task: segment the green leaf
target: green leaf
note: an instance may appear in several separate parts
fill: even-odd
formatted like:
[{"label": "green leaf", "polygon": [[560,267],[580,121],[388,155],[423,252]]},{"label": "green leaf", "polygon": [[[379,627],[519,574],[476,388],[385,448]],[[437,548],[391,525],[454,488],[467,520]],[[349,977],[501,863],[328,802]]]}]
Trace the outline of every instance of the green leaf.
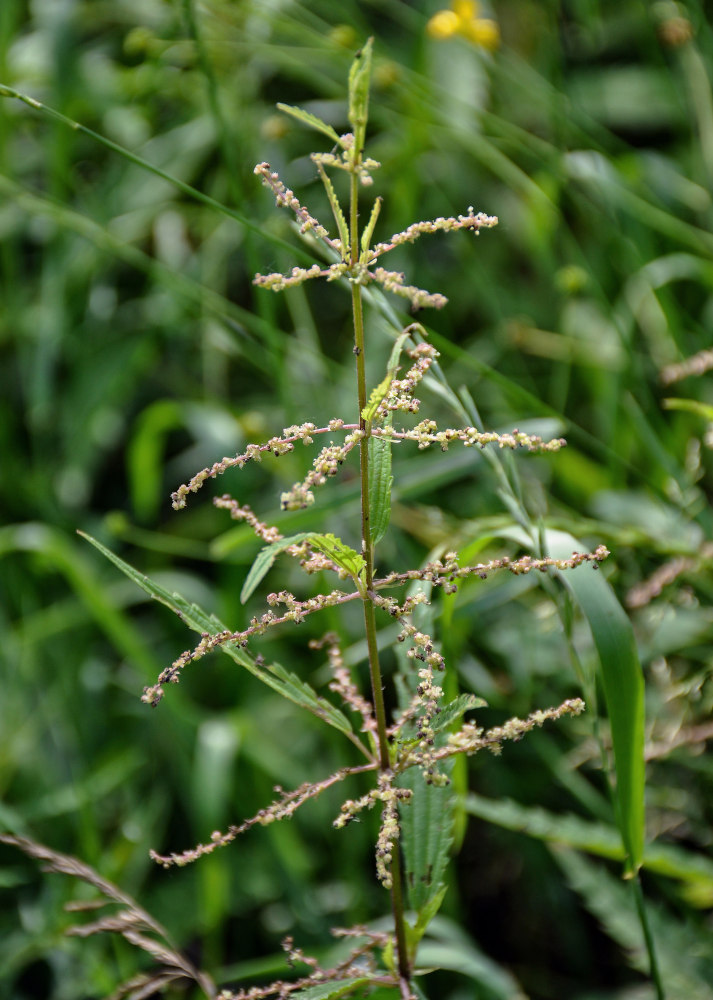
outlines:
[{"label": "green leaf", "polygon": [[315,115],[296,106],[292,106],[282,103],[277,103],[277,108],[281,111],[312,128],[325,134],[336,144],[341,145],[341,138],[331,126],[324,122]]},{"label": "green leaf", "polygon": [[370,979],[365,977],[343,980],[335,980],[303,989],[290,994],[292,1000],[331,1000],[335,998],[344,997],[354,990],[370,983]]},{"label": "green leaf", "polygon": [[713,406],[691,399],[679,398],[674,397],[663,399],[663,405],[665,409],[691,412],[703,418],[708,421],[713,421]]},{"label": "green leaf", "polygon": [[[624,883],[598,864],[576,852],[559,846],[552,853],[571,886],[581,897],[587,907],[607,934],[620,946],[630,965],[646,976],[650,977],[650,958],[637,910],[633,885]],[[644,902],[651,934],[655,942],[660,978],[666,989],[655,995],[688,1000],[708,1000],[711,996],[711,970],[713,966],[713,949],[710,930],[702,921],[673,918],[670,910]]]},{"label": "green leaf", "polygon": [[[404,876],[409,908],[415,910],[419,917],[442,891],[442,878],[449,859],[449,851],[452,840],[453,798],[451,788],[426,784],[420,771],[414,767],[399,778],[400,787],[410,788],[413,793],[409,801],[400,808],[401,841],[404,860]],[[443,772],[449,772],[451,764],[443,767]]]},{"label": "green leaf", "polygon": [[[267,668],[260,667],[249,653],[236,643],[224,643],[219,647],[223,652],[283,697],[295,704],[308,710],[328,724],[343,733],[353,733],[348,719],[325,699],[321,698],[309,685],[277,664],[273,664]],[[169,592],[147,576],[140,573],[95,539],[83,532],[78,532],[148,594],[170,609],[193,630],[201,634],[205,632],[214,633],[223,631],[227,628],[216,616],[208,614],[195,604],[190,603],[178,594]]]},{"label": "green leaf", "polygon": [[259,552],[244,582],[240,596],[241,603],[245,603],[253,593],[272,566],[277,556],[287,548],[293,545],[298,544],[311,537],[309,533],[303,533],[284,538],[265,547]]},{"label": "green leaf", "polygon": [[370,255],[370,248],[375,226],[379,216],[382,202],[382,197],[376,197],[370,217],[370,218],[362,233],[361,240],[361,251],[364,264],[369,262]]},{"label": "green leaf", "polygon": [[[462,802],[467,813],[502,827],[554,845],[561,845],[613,860],[624,860],[625,852],[619,831],[613,826],[585,820],[572,814],[555,814],[539,807],[523,806],[509,799],[494,800],[470,792]],[[674,845],[654,844],[645,846],[643,857],[643,867],[656,874],[679,880],[684,883],[686,896],[706,900],[709,907],[713,898],[713,861],[704,855],[694,854]]]},{"label": "green leaf", "polygon": [[393,480],[391,473],[391,443],[388,439],[371,437],[368,442],[369,454],[369,471],[370,525],[371,541],[373,545],[377,544],[385,534],[390,520],[391,506],[391,495]]},{"label": "green leaf", "polygon": [[[607,581],[587,563],[571,570],[557,571],[559,577],[574,597],[588,621],[599,657],[602,683],[611,729],[616,775],[616,793],[617,820],[627,854],[625,869],[628,875],[635,873],[642,864],[644,841],[644,794],[645,774],[644,751],[644,683],[632,626]],[[556,558],[566,558],[583,545],[566,532],[546,530],[546,543],[549,554]]]},{"label": "green leaf", "polygon": [[396,370],[389,369],[385,377],[372,391],[367,404],[362,411],[362,416],[366,422],[371,422],[376,414],[379,406],[387,394]]},{"label": "green leaf", "polygon": [[273,676],[279,679],[282,685],[281,692],[295,703],[309,710],[335,728],[347,734],[353,731],[350,722],[343,713],[324,698],[320,697],[309,684],[277,663],[272,663],[267,668]]},{"label": "green leaf", "polygon": [[365,567],[365,562],[363,557],[344,543],[337,537],[332,534],[319,534],[313,533],[308,536],[311,547],[325,554],[333,562],[347,572],[358,586],[363,582],[363,575]]},{"label": "green leaf", "polygon": [[444,706],[442,710],[432,721],[431,726],[434,732],[439,732],[451,725],[454,721],[462,716],[465,712],[479,708],[486,707],[487,703],[484,699],[473,694],[468,693],[459,695],[453,700]]},{"label": "green leaf", "polygon": [[[433,968],[446,969],[460,973],[468,978],[470,984],[464,995],[493,1000],[526,1000],[526,995],[512,974],[484,954],[456,922],[438,915],[430,926],[428,935],[420,945],[417,956],[418,968]],[[473,985],[478,984],[479,990]]]},{"label": "green leaf", "polygon": [[390,385],[396,374],[403,345],[410,335],[410,327],[397,337],[391,352],[387,369],[387,373],[382,381],[372,391],[367,405],[362,411],[362,416],[367,422],[371,422],[376,414],[380,403],[387,395]]},{"label": "green leaf", "polygon": [[353,129],[355,139],[354,150],[356,155],[360,155],[364,144],[365,133],[368,116],[369,91],[373,42],[373,38],[369,38],[365,45],[357,53],[350,69],[349,78],[349,104],[348,117]]},{"label": "green leaf", "polygon": [[330,205],[337,225],[342,247],[341,253],[343,261],[348,261],[350,254],[350,237],[347,222],[338,199],[332,183],[322,164],[319,161],[317,164],[318,170],[329,199]]}]

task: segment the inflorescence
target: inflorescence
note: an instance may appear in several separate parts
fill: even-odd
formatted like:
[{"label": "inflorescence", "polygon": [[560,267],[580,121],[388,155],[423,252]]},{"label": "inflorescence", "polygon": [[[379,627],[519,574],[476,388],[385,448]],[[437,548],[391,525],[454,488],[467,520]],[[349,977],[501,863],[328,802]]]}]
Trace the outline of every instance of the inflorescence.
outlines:
[{"label": "inflorescence", "polygon": [[[163,866],[184,865],[227,844],[252,827],[291,818],[299,807],[345,779],[368,772],[377,772],[374,788],[357,798],[344,801],[333,823],[337,829],[347,825],[378,804],[382,815],[376,847],[376,876],[387,889],[393,886],[392,868],[400,836],[399,810],[415,793],[400,780],[407,769],[418,768],[427,784],[444,785],[450,781],[442,765],[457,754],[471,755],[483,749],[498,753],[504,740],[518,740],[537,725],[585,710],[578,698],[487,730],[470,721],[455,722],[483,701],[467,698],[444,714],[443,688],[439,681],[447,663],[434,638],[415,625],[413,612],[428,601],[425,591],[410,592],[401,601],[383,592],[418,580],[452,594],[462,582],[473,577],[485,580],[492,571],[505,570],[516,575],[574,568],[588,561],[595,568],[610,554],[603,544],[590,553],[573,552],[569,558],[506,556],[473,565],[460,566],[453,551],[418,568],[373,578],[359,577],[315,548],[316,534],[278,549],[297,559],[308,574],[327,569],[355,585],[351,592],[337,589],[301,601],[287,590],[267,595],[268,610],[241,629],[202,633],[197,646],[182,653],[143,694],[143,701],[156,706],[163,696],[165,683],[178,683],[184,667],[215,649],[231,646],[245,649],[252,639],[286,623],[300,624],[312,613],[361,599],[400,623],[399,642],[406,644],[405,659],[413,665],[410,701],[397,712],[389,728],[360,689],[346,663],[336,632],[310,642],[311,650],[325,652],[331,677],[328,687],[360,721],[364,744],[352,731],[348,736],[368,758],[365,765],[341,768],[320,782],[307,782],[291,792],[275,787],[276,799],[256,815],[184,853],[152,856]],[[333,435],[313,461],[308,473],[279,499],[283,510],[298,510],[314,503],[314,490],[335,476],[352,451],[364,452],[367,437],[389,444],[414,442],[421,451],[435,445],[445,452],[453,442],[471,448],[524,449],[531,452],[556,452],[567,443],[560,437],[547,441],[516,429],[506,434],[469,427],[439,429],[435,421],[426,417],[411,427],[393,425],[394,414],[418,414],[421,401],[414,395],[438,356],[418,323],[409,325],[397,340],[387,378],[372,394],[357,424],[336,417],[322,427],[310,422],[290,426],[263,444],[248,444],[241,454],[225,458],[202,470],[172,494],[174,509],[183,509],[189,495],[228,470],[271,455],[279,457],[293,452],[298,441],[309,447],[318,435]],[[378,263],[383,255],[428,233],[468,230],[478,236],[481,229],[496,226],[498,219],[470,209],[465,215],[418,222],[384,242],[369,246],[382,204],[377,197],[358,249],[350,244],[353,237],[324,168],[345,169],[367,184],[378,162],[357,156],[352,133],[339,137],[340,152],[312,155],[330,202],[339,233],[334,238],[264,161],[254,171],[272,192],[278,205],[293,211],[302,234],[310,234],[320,241],[332,262],[254,277],[254,284],[277,292],[319,277],[363,286],[374,282],[409,301],[413,308],[444,306],[446,297],[406,284],[403,273],[387,270]],[[225,1000],[249,1000],[271,996],[286,998],[301,984],[314,984],[355,969],[354,962],[368,956],[379,936],[365,931],[368,940],[335,970],[325,973],[289,941],[285,945],[292,960],[306,963],[313,971],[297,983],[278,983],[235,994],[224,992]],[[279,530],[260,520],[251,509],[225,494],[213,503],[250,527],[266,546],[285,541]],[[408,369],[399,377],[398,357],[403,350],[410,361]],[[388,767],[378,741],[389,739]]]}]

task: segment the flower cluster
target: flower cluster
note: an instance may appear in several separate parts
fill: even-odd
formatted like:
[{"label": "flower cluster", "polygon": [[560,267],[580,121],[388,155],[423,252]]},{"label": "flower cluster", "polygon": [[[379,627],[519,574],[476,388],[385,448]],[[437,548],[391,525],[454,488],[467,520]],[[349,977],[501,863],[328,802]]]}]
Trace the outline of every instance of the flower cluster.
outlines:
[{"label": "flower cluster", "polygon": [[[467,214],[415,223],[389,240],[364,249],[358,259],[352,254],[345,220],[336,202],[332,187],[324,169],[325,165],[353,171],[354,167],[349,140],[354,138],[349,134],[340,138],[343,154],[318,154],[312,157],[317,166],[328,193],[340,228],[341,238],[330,238],[328,231],[304,207],[291,189],[287,188],[266,161],[258,164],[254,171],[274,194],[278,206],[287,207],[296,214],[302,234],[313,232],[339,259],[325,267],[315,263],[308,268],[295,267],[287,274],[276,272],[265,275],[257,274],[252,283],[273,291],[281,291],[317,277],[323,277],[330,282],[344,277],[361,285],[377,282],[386,290],[407,299],[414,309],[426,307],[442,308],[448,301],[441,293],[433,293],[405,283],[404,274],[379,267],[370,269],[382,255],[402,244],[413,242],[423,234],[442,231],[449,232],[467,229],[478,235],[481,228],[490,228],[498,224],[497,218],[483,213],[476,213],[471,205]],[[370,180],[369,171],[380,165],[375,161],[367,159],[359,162],[358,172],[363,183]],[[376,200],[368,229],[369,235],[379,213],[380,199]]]},{"label": "flower cluster", "polygon": [[713,368],[713,350],[705,349],[680,362],[667,365],[660,372],[660,379],[664,385],[668,385],[693,375],[701,375]]},{"label": "flower cluster", "polygon": [[556,452],[567,445],[565,439],[559,438],[546,441],[536,435],[529,435],[516,429],[509,433],[500,434],[492,431],[483,432],[474,427],[454,428],[439,431],[436,422],[431,419],[425,419],[410,430],[394,428],[388,425],[371,429],[373,435],[396,440],[411,440],[417,442],[420,450],[426,449],[432,444],[438,444],[442,451],[446,451],[450,442],[459,441],[466,447],[484,447],[489,444],[496,444],[501,449],[511,449],[524,448],[531,452]]},{"label": "flower cluster", "polygon": [[330,239],[328,231],[312,216],[295,195],[293,191],[287,188],[280,179],[278,173],[272,171],[268,163],[264,162],[257,165],[254,169],[254,173],[262,178],[263,183],[271,189],[275,197],[276,204],[281,207],[286,207],[294,212],[301,224],[300,233],[312,232],[339,253],[341,246]]},{"label": "flower cluster", "polygon": [[390,889],[392,885],[391,866],[395,842],[399,839],[398,802],[406,802],[413,794],[412,790],[394,786],[395,773],[389,770],[379,772],[377,786],[357,800],[348,799],[342,804],[340,814],[333,822],[334,828],[342,828],[354,820],[359,813],[365,809],[370,809],[378,802],[382,803],[381,825],[377,841],[376,858],[377,876],[386,889]]},{"label": "flower cluster", "polygon": [[567,700],[557,707],[533,712],[526,719],[512,718],[502,725],[486,731],[474,723],[467,723],[456,733],[449,735],[446,748],[436,751],[435,757],[445,757],[462,752],[471,755],[482,749],[487,749],[497,755],[501,752],[501,744],[505,741],[518,741],[528,732],[537,727],[541,727],[547,720],[557,720],[566,715],[580,715],[585,709],[585,703],[579,698]]},{"label": "flower cluster", "polygon": [[492,228],[498,224],[498,218],[481,212],[475,213],[473,206],[469,206],[467,214],[454,217],[439,217],[434,220],[416,222],[403,231],[392,236],[390,240],[375,245],[372,252],[374,257],[378,257],[398,246],[408,243],[412,243],[422,235],[438,232],[453,232],[464,229],[471,231],[478,236],[481,228]]},{"label": "flower cluster", "polygon": [[329,632],[320,640],[310,640],[309,649],[318,650],[326,647],[329,665],[334,678],[329,684],[329,689],[340,696],[344,704],[362,717],[362,732],[375,733],[377,728],[373,713],[373,706],[362,694],[352,678],[351,674],[344,661],[339,641],[339,636],[334,632]]},{"label": "flower cluster", "polygon": [[294,451],[294,443],[300,440],[306,445],[311,444],[315,433],[324,433],[332,429],[331,424],[326,428],[317,428],[314,424],[307,422],[301,425],[295,425],[284,429],[283,434],[272,438],[262,445],[249,444],[244,453],[230,457],[226,457],[199,472],[186,484],[181,485],[171,496],[173,509],[178,510],[185,508],[188,494],[197,492],[207,480],[213,479],[234,467],[241,469],[250,461],[260,462],[264,454],[271,453],[277,457]]}]

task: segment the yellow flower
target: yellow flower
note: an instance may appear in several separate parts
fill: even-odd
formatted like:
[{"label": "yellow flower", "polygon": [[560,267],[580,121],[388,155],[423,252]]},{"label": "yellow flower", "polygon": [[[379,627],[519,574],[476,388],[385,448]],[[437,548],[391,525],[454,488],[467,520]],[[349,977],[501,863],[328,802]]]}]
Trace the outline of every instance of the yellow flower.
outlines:
[{"label": "yellow flower", "polygon": [[473,0],[451,0],[451,9],[438,11],[427,23],[427,32],[432,38],[442,40],[458,35],[475,45],[493,52],[498,47],[500,40],[500,31],[497,23],[490,19],[480,17],[480,4]]}]

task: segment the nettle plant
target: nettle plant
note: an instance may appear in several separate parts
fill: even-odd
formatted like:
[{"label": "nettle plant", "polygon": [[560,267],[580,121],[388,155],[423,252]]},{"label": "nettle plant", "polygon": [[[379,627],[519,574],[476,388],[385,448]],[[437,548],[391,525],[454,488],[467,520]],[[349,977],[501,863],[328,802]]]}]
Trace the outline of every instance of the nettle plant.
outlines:
[{"label": "nettle plant", "polygon": [[[327,440],[304,478],[280,497],[283,511],[300,510],[314,503],[314,491],[339,474],[341,464],[358,457],[360,476],[360,546],[354,547],[333,534],[310,531],[286,537],[228,494],[215,498],[214,505],[250,527],[264,544],[245,580],[241,596],[244,603],[254,592],[282,552],[297,560],[305,574],[333,573],[340,586],[302,600],[287,590],[267,595],[268,610],[237,629],[226,628],[214,618],[142,576],[94,540],[98,548],[149,593],[169,606],[201,637],[197,645],[181,654],[143,693],[143,702],[157,707],[169,685],[178,683],[185,668],[217,648],[280,694],[341,733],[352,745],[357,762],[290,791],[276,788],[276,798],[254,816],[181,853],[152,854],[163,867],[183,866],[228,845],[244,831],[288,818],[320,793],[357,775],[372,777],[371,789],[357,798],[346,797],[333,826],[344,828],[365,810],[380,809],[381,820],[375,846],[375,874],[390,897],[390,927],[335,929],[336,936],[353,939],[353,948],[333,969],[323,968],[288,941],[284,945],[292,961],[306,963],[307,974],[293,981],[220,994],[226,1000],[275,996],[320,999],[387,989],[404,1000],[425,995],[414,978],[426,971],[419,967],[418,946],[445,897],[444,876],[451,842],[449,774],[454,758],[486,750],[498,754],[504,741],[517,740],[547,721],[583,712],[584,702],[578,697],[487,730],[464,716],[486,703],[470,692],[445,702],[442,678],[447,667],[436,638],[422,626],[432,591],[455,592],[461,582],[500,570],[516,574],[571,569],[588,561],[595,570],[608,553],[605,547],[560,558],[527,556],[462,566],[455,551],[407,571],[386,571],[378,563],[379,545],[389,526],[392,483],[392,449],[396,443],[447,450],[450,445],[556,453],[565,443],[519,432],[500,434],[468,426],[440,430],[433,419],[420,416],[419,385],[437,366],[438,353],[417,321],[397,330],[384,378],[369,394],[366,380],[365,289],[374,284],[407,300],[415,308],[445,306],[445,297],[405,284],[403,275],[380,266],[386,253],[427,233],[467,231],[475,235],[497,224],[497,219],[469,209],[465,215],[415,223],[386,242],[371,244],[382,200],[377,197],[367,224],[360,229],[357,193],[380,164],[364,156],[372,41],[356,57],[349,77],[349,133],[341,135],[309,112],[280,104],[282,110],[329,137],[334,152],[311,154],[332,208],[338,236],[331,236],[265,162],[254,169],[280,205],[294,212],[302,231],[317,239],[330,263],[295,268],[288,274],[257,275],[255,284],[276,292],[318,277],[344,284],[351,292],[356,370],[353,406],[357,420],[336,416],[321,427],[307,421],[202,470],[171,496],[177,511],[207,482],[268,454],[283,456],[322,437]],[[256,648],[267,631],[349,603],[361,604],[371,684],[365,692],[343,656],[343,637],[332,630],[309,646],[325,653],[331,673],[329,690],[341,700],[342,708],[278,663],[268,664]],[[377,632],[378,617],[398,621],[395,714],[387,715]],[[327,170],[343,170],[349,178],[349,205],[342,209]]]}]

